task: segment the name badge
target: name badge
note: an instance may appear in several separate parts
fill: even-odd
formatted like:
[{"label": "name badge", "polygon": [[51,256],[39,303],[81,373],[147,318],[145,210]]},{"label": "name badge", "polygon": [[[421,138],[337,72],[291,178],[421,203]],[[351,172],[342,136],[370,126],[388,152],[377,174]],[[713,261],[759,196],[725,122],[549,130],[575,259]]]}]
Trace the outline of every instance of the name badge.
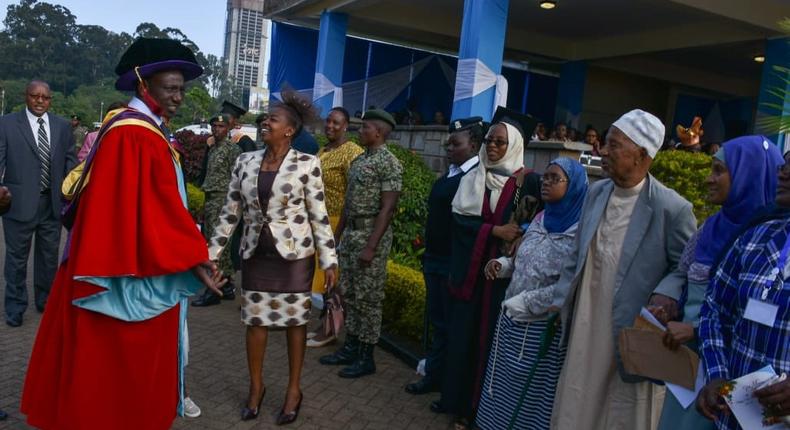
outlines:
[{"label": "name badge", "polygon": [[760,300],[752,298],[749,298],[744,315],[744,318],[757,323],[765,325],[769,327],[774,327],[776,317],[778,310],[778,306],[771,303],[764,302]]}]

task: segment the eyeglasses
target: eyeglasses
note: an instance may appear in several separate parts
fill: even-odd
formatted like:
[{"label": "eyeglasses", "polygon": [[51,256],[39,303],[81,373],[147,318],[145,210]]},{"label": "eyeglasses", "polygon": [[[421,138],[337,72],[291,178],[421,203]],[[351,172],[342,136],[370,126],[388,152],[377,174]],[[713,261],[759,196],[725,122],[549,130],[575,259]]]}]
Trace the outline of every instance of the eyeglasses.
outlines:
[{"label": "eyeglasses", "polygon": [[38,94],[27,94],[27,97],[32,98],[30,99],[37,100],[48,101],[52,99],[52,97],[48,95]]},{"label": "eyeglasses", "polygon": [[554,175],[548,174],[550,175],[543,175],[541,178],[541,182],[546,184],[549,185],[553,185],[564,182],[568,182],[568,179],[562,177],[558,175]]},{"label": "eyeglasses", "polygon": [[498,140],[494,140],[489,138],[484,138],[483,142],[485,146],[492,144],[493,144],[498,147],[500,147],[508,145],[507,141]]}]

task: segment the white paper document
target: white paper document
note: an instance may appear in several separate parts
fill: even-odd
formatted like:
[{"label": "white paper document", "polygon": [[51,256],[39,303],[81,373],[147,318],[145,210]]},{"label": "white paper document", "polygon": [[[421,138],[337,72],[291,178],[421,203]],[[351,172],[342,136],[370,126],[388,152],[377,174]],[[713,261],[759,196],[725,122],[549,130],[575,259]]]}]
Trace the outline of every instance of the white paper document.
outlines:
[{"label": "white paper document", "polygon": [[704,385],[704,378],[702,365],[702,361],[700,360],[697,371],[697,376],[695,382],[695,387],[694,391],[682,387],[682,386],[666,382],[667,389],[672,393],[684,409],[688,409],[693,404],[696,399],[698,394]]},{"label": "white paper document", "polygon": [[764,416],[764,409],[757,399],[753,394],[756,389],[761,388],[765,382],[776,376],[774,369],[769,365],[757,371],[728,382],[725,386],[726,393],[723,397],[739,423],[744,430],[783,430],[787,427],[781,422],[777,423],[767,422]]}]

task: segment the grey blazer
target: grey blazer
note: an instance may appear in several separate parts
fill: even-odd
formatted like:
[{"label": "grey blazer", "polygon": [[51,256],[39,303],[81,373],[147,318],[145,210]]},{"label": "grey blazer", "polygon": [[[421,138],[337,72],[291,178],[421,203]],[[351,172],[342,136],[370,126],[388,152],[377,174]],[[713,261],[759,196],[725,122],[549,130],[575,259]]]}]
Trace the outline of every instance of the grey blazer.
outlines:
[{"label": "grey blazer", "polygon": [[[37,143],[30,127],[25,110],[0,117],[0,183],[8,188],[12,194],[13,204],[4,217],[21,222],[31,221],[36,215],[40,193],[40,162],[38,156]],[[50,178],[53,215],[60,218],[62,199],[61,185],[66,175],[77,163],[74,147],[74,140],[69,123],[64,119],[49,113],[51,159]]]},{"label": "grey blazer", "polygon": [[[666,187],[649,174],[647,181],[637,200],[625,238],[616,276],[613,309],[600,311],[612,313],[614,343],[618,345],[618,336],[621,329],[632,325],[642,306],[648,305],[649,297],[655,292],[677,297],[686,281],[673,273],[678,264],[685,245],[696,230],[696,220],[690,203],[674,191]],[[590,245],[602,218],[614,185],[610,178],[593,183],[585,200],[580,219],[574,249],[563,269],[555,290],[553,305],[562,308],[561,314],[564,328],[570,327],[575,301],[576,288],[580,285]],[[638,382],[645,379],[624,372],[617,347],[615,347],[618,369],[623,380],[627,382]],[[564,335],[569,335],[568,330],[564,330]]]}]

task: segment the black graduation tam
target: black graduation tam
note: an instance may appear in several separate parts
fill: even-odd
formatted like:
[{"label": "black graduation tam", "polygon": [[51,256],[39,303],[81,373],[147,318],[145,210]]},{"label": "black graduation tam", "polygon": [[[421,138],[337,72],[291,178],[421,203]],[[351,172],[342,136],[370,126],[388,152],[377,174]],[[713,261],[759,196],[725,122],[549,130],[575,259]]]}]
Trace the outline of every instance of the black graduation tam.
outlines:
[{"label": "black graduation tam", "polygon": [[134,69],[138,67],[138,72],[141,78],[146,78],[158,72],[169,70],[179,70],[183,73],[185,81],[193,80],[203,74],[203,69],[198,63],[193,52],[187,47],[174,39],[137,38],[124,53],[114,71],[119,77],[115,84],[116,89],[123,91],[134,91],[138,80]]},{"label": "black graduation tam", "polygon": [[502,122],[512,125],[521,132],[523,138],[526,143],[531,137],[539,121],[538,119],[531,116],[512,109],[501,106],[499,106],[494,114],[491,124],[496,124]]},{"label": "black graduation tam", "polygon": [[485,124],[482,117],[478,116],[473,117],[458,119],[451,121],[448,127],[449,133],[459,132],[473,127],[478,126],[484,129],[485,128]]},{"label": "black graduation tam", "polygon": [[222,105],[221,112],[232,116],[237,119],[244,115],[248,111],[228,101],[223,101]]},{"label": "black graduation tam", "polygon": [[363,115],[362,120],[380,120],[385,122],[389,124],[393,129],[396,124],[394,119],[391,114],[381,109],[371,109],[366,111]]}]

